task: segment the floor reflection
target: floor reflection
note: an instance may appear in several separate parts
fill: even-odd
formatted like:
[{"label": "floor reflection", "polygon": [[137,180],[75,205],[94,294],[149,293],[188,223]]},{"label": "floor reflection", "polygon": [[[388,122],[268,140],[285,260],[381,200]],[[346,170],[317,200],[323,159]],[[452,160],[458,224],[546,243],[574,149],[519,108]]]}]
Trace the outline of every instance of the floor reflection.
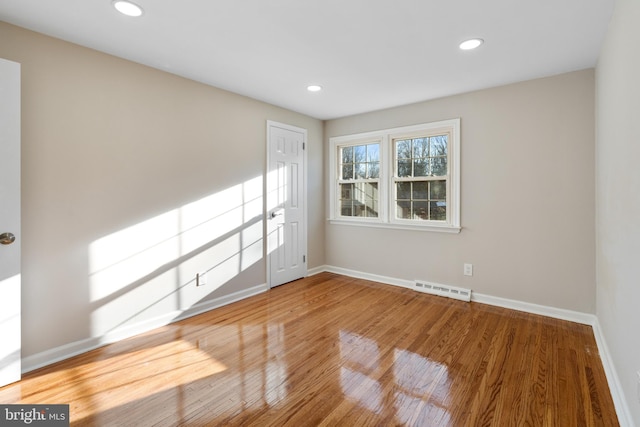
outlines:
[{"label": "floor reflection", "polygon": [[[437,420],[439,425],[449,425],[450,417],[444,401],[450,395],[450,383],[448,375],[448,368],[444,365],[425,357],[406,350],[394,349],[394,376],[397,389],[394,395],[396,415],[399,421],[410,426],[415,423],[417,419],[426,419]],[[428,413],[428,416],[418,415]]]},{"label": "floor reflection", "polygon": [[[405,349],[391,348],[381,351],[380,345],[375,341],[353,332],[339,330],[340,353],[343,366],[340,371],[340,383],[345,397],[377,415],[393,416],[397,422],[407,425],[413,425],[419,418],[424,420],[424,413],[429,413],[429,419],[439,420],[442,425],[449,425],[449,415],[444,402],[449,393],[448,367],[428,358]],[[391,400],[384,394],[393,392]]]}]

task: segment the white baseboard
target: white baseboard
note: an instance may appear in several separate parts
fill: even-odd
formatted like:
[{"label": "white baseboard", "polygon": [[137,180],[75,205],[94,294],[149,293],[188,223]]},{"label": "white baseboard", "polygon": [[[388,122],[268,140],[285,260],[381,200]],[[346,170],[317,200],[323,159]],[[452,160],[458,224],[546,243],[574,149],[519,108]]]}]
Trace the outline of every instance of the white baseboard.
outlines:
[{"label": "white baseboard", "polygon": [[186,310],[178,310],[138,323],[117,329],[101,336],[88,338],[51,349],[22,358],[22,372],[26,373],[48,365],[92,350],[108,344],[128,338],[211,310],[259,294],[268,290],[266,283],[239,291],[217,298],[199,303]]},{"label": "white baseboard", "polygon": [[[472,302],[474,302],[516,310],[574,322],[591,326],[593,330],[596,342],[618,418],[621,427],[635,427],[618,376],[596,316],[592,314],[579,312],[498,297],[472,292]],[[333,266],[324,266],[324,271],[367,280],[413,289],[413,282],[406,280],[377,275]],[[322,272],[318,270],[315,274]]]},{"label": "white baseboard", "polygon": [[573,322],[593,326],[596,319],[595,315],[553,307],[540,305],[526,302],[498,297],[472,292],[472,301],[484,304],[520,311]]},{"label": "white baseboard", "polygon": [[618,418],[619,423],[621,427],[633,427],[635,426],[623,389],[616,371],[607,345],[598,320],[597,316],[593,325],[594,335],[607,380]]},{"label": "white baseboard", "polygon": [[307,270],[307,277],[315,275],[323,272],[328,271],[326,265],[322,265],[322,266],[315,267]]},{"label": "white baseboard", "polygon": [[339,267],[329,266],[325,266],[325,271],[343,275],[356,278],[378,282],[407,288],[413,288],[413,282],[409,280],[398,279],[390,277],[367,273],[349,269]]}]

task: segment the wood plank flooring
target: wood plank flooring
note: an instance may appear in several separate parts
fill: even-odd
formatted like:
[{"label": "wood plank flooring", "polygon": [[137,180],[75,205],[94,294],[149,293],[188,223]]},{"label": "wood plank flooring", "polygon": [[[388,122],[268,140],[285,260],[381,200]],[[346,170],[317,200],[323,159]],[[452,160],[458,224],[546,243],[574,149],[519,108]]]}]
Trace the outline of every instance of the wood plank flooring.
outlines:
[{"label": "wood plank flooring", "polygon": [[71,426],[338,426],[617,426],[618,422],[591,328],[584,325],[473,303],[467,303],[424,294],[405,289],[324,272],[271,290],[265,293],[29,373],[18,383],[0,389],[0,403],[70,403]]}]

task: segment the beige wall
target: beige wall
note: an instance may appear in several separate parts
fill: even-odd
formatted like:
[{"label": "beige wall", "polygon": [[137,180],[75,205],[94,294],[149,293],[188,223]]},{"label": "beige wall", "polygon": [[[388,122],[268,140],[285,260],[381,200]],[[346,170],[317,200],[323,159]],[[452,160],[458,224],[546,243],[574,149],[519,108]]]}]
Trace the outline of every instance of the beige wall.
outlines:
[{"label": "beige wall", "polygon": [[[266,283],[266,270],[262,249],[262,178],[265,172],[266,120],[273,120],[309,129],[309,267],[324,265],[324,243],[322,139],[323,123],[318,120],[0,22],[0,57],[22,63],[23,357],[96,336],[186,308],[196,303]],[[211,269],[208,286],[196,289],[192,281],[196,272]],[[196,225],[212,220],[216,230]]]},{"label": "beige wall", "polygon": [[640,249],[640,169],[638,162],[640,155],[640,56],[636,41],[640,40],[640,3],[636,0],[617,0],[615,9],[597,66],[596,77],[596,124],[597,130],[596,151],[597,159],[596,163],[597,289],[597,315],[633,419],[636,425],[640,426],[639,381],[636,372],[640,371],[640,340],[637,335],[640,324],[640,276],[639,271]]},{"label": "beige wall", "polygon": [[[328,225],[326,239],[326,260],[328,265],[405,280],[419,279],[468,288],[483,294],[589,313],[595,312],[594,151],[594,71],[587,70],[329,121],[325,125],[325,159],[328,159],[329,137],[461,117],[461,221],[463,229],[460,234],[450,234]],[[474,277],[463,276],[463,263],[473,263]]]}]

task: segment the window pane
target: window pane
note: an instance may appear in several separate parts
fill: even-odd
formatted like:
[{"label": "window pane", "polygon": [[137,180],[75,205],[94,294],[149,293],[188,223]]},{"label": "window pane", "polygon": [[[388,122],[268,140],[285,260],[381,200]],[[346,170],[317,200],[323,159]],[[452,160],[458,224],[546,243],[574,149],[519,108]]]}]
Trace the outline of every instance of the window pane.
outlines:
[{"label": "window pane", "polygon": [[358,179],[362,179],[366,178],[366,163],[356,163],[355,166],[355,178]]},{"label": "window pane", "polygon": [[353,147],[354,153],[354,161],[357,162],[364,162],[366,159],[366,146],[362,145],[360,146],[355,146]]},{"label": "window pane", "polygon": [[369,217],[378,217],[378,204],[377,200],[372,199],[368,199],[366,202],[366,216]]},{"label": "window pane", "polygon": [[429,191],[428,190],[429,183],[427,182],[414,182],[413,185],[413,190],[412,194],[414,200],[418,199],[427,200],[428,198]]},{"label": "window pane", "polygon": [[446,157],[438,157],[434,158],[431,158],[431,176],[443,176],[447,174],[447,161]]},{"label": "window pane", "polygon": [[364,193],[366,198],[371,198],[377,200],[378,198],[378,183],[361,183],[361,184],[364,188]]},{"label": "window pane", "polygon": [[431,147],[430,156],[434,157],[437,156],[447,156],[447,147],[448,135],[440,135],[436,136],[430,138]]},{"label": "window pane", "polygon": [[415,177],[422,176],[428,176],[429,172],[428,163],[428,159],[415,159],[413,163],[414,167],[413,175],[411,175]]},{"label": "window pane", "polygon": [[413,158],[425,158],[429,156],[429,138],[417,138],[413,140]]},{"label": "window pane", "polygon": [[431,220],[437,220],[446,221],[446,202],[442,201],[436,202],[430,202],[430,210]]},{"label": "window pane", "polygon": [[414,201],[413,206],[412,219],[416,219],[429,220],[429,206],[427,201]]},{"label": "window pane", "polygon": [[352,199],[353,197],[354,184],[340,184],[340,193],[341,197],[340,204],[340,209],[341,215],[346,216],[353,216],[353,203]]},{"label": "window pane", "polygon": [[379,162],[371,162],[373,163],[369,163],[368,173],[368,177],[371,178],[379,178],[380,169],[379,164]]},{"label": "window pane", "polygon": [[380,160],[379,155],[379,144],[371,144],[367,146],[367,156],[366,160],[369,162],[377,162]]},{"label": "window pane", "polygon": [[432,181],[430,184],[430,199],[446,199],[446,181],[442,180],[444,181]]},{"label": "window pane", "polygon": [[353,164],[343,164],[342,167],[342,175],[341,179],[346,180],[353,179]]},{"label": "window pane", "polygon": [[409,159],[412,157],[411,154],[411,141],[409,140],[399,140],[397,141],[396,142],[396,155],[397,159]]},{"label": "window pane", "polygon": [[341,200],[348,200],[352,199],[353,192],[353,188],[354,184],[340,184],[340,188]]},{"label": "window pane", "polygon": [[353,147],[343,147],[342,150],[342,163],[353,163]]},{"label": "window pane", "polygon": [[405,182],[401,182],[403,183],[397,183],[397,199],[410,199],[411,197],[411,183]]},{"label": "window pane", "polygon": [[341,215],[346,216],[353,216],[353,202],[354,188],[354,184],[340,184],[340,193],[341,197],[340,202],[340,209]]},{"label": "window pane", "polygon": [[411,160],[399,160],[398,163],[398,177],[406,177],[411,176]]},{"label": "window pane", "polygon": [[397,218],[406,219],[410,219],[411,217],[411,202],[409,201],[397,201],[396,204],[396,214]]},{"label": "window pane", "polygon": [[361,205],[363,203],[365,198],[364,183],[356,183],[354,186],[354,192],[353,194],[354,204],[357,205],[359,200]]}]

